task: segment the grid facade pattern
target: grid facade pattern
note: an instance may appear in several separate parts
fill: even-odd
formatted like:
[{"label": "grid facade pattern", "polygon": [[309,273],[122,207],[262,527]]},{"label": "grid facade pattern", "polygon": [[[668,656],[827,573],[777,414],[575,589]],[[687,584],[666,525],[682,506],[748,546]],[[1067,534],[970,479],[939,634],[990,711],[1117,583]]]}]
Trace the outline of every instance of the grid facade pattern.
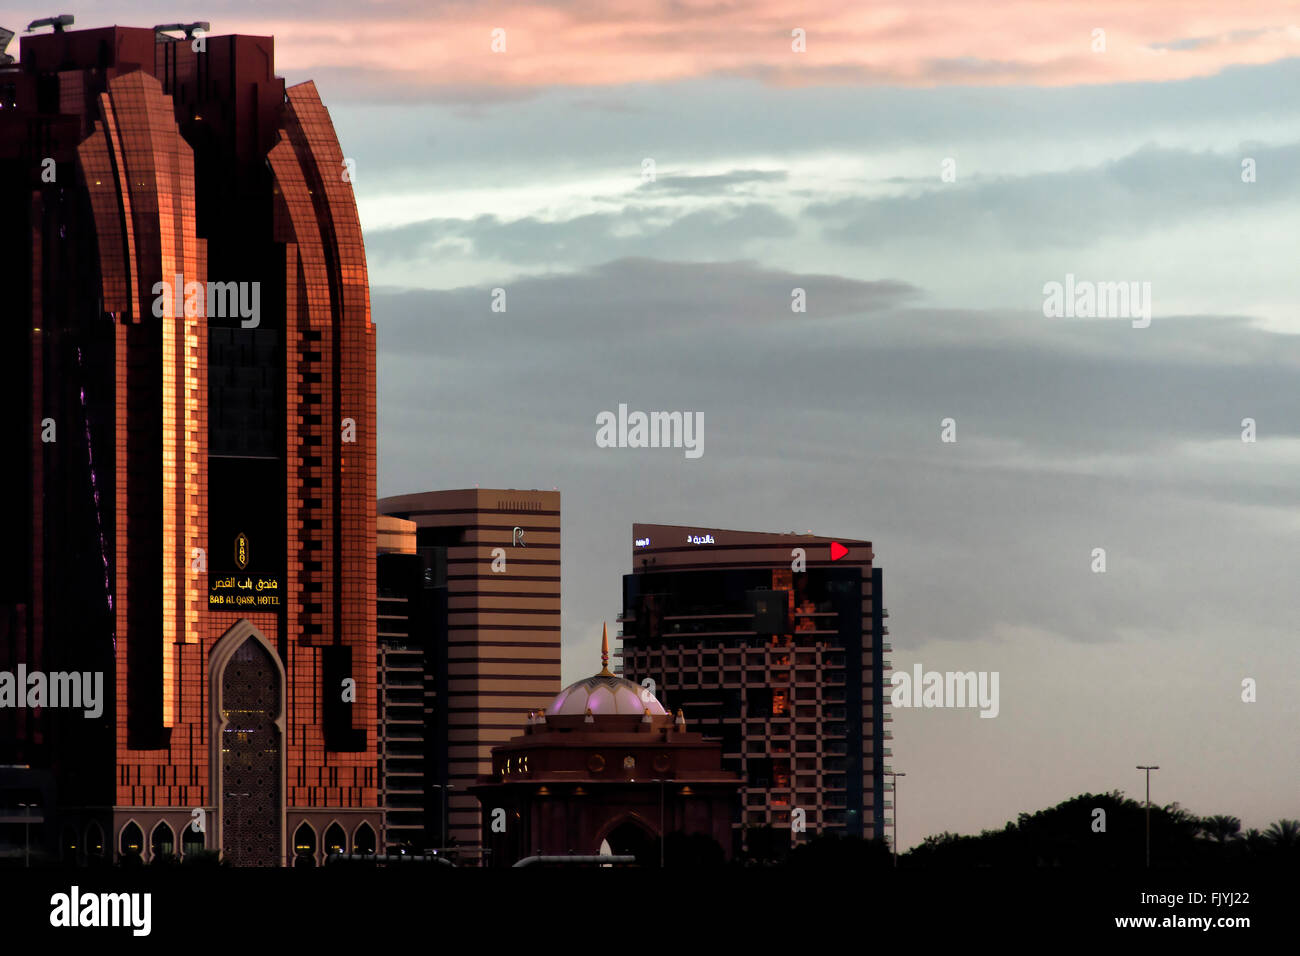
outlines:
[{"label": "grid facade pattern", "polygon": [[[380,500],[379,511],[416,522],[417,549],[436,582],[446,584],[445,642],[434,650],[435,668],[445,674],[445,690],[439,694],[439,724],[446,749],[438,756],[440,783],[451,785],[446,811],[448,834],[460,847],[481,847],[480,808],[469,788],[492,769],[492,748],[513,739],[530,711],[545,708],[560,690],[560,496],[559,492],[473,489],[397,496]],[[495,548],[504,551],[504,571],[493,571]]]},{"label": "grid facade pattern", "polygon": [[[115,329],[115,400],[120,436],[128,437],[116,456],[115,507],[117,653],[127,661],[157,654],[158,687],[144,690],[132,685],[127,667],[116,670],[117,700],[156,699],[159,725],[167,729],[204,720],[199,710],[184,713],[178,647],[199,642],[199,569],[192,555],[206,545],[204,466],[206,459],[206,317],[185,306],[184,283],[206,283],[206,247],[196,235],[194,154],[175,126],[172,103],[154,76],[138,71],[113,78],[99,98],[100,118],[79,151],[106,274],[105,307],[121,309]],[[137,781],[152,777],[152,786],[187,788],[166,748],[144,749],[131,743],[127,708],[117,708],[117,803],[135,804],[145,784],[127,784],[134,763]],[[132,428],[139,420],[130,409],[147,402],[157,406],[142,413],[157,424],[157,447],[130,448]],[[146,542],[155,540],[161,552],[148,566],[158,569],[160,580],[138,573],[133,556]],[[179,275],[183,281],[146,320],[139,307],[158,282],[173,287]],[[137,643],[153,641],[157,650],[145,651]],[[140,542],[132,541],[135,530],[143,529]]]},{"label": "grid facade pattern", "polygon": [[[827,539],[804,535],[778,535],[668,526],[634,525],[633,561],[638,570],[625,577],[620,673],[636,681],[651,677],[665,707],[683,708],[693,728],[722,741],[723,766],[742,775],[742,784],[733,822],[738,843],[748,828],[769,826],[788,831],[792,808],[804,809],[809,831],[879,836],[884,822],[883,777],[889,734],[882,687],[886,663],[880,658],[878,580],[869,542],[847,542],[850,555],[832,563]],[[805,553],[806,571],[791,570],[796,547]]]},{"label": "grid facade pattern", "polygon": [[445,597],[438,603],[438,590],[425,581],[423,563],[417,553],[415,522],[379,514],[377,524],[379,740],[377,745],[384,819],[382,844],[389,853],[421,851],[441,842],[441,833],[434,838],[429,830],[434,764],[432,750],[437,697],[431,621],[435,608],[445,609]]},{"label": "grid facade pattern", "polygon": [[380,713],[378,746],[384,815],[384,844],[389,852],[422,850],[431,845],[429,826],[437,826],[442,807],[430,807],[429,798],[433,767],[429,752],[430,742],[427,733],[436,705],[434,678],[425,648],[412,631],[420,616],[414,605],[419,595],[381,589],[378,604]]},{"label": "grid facade pattern", "polygon": [[[291,719],[300,731],[289,743],[290,803],[378,807],[379,797],[375,760],[376,571],[375,566],[375,344],[360,226],[349,183],[342,180],[342,154],[329,117],[310,81],[287,90],[286,127],[269,155],[276,198],[275,234],[285,244],[286,296],[285,336],[290,404],[290,513],[293,569],[289,615],[302,639],[290,647]],[[352,727],[367,743],[355,753],[328,749],[319,712],[309,717],[321,679],[316,647],[341,647],[348,650],[356,683]]]}]

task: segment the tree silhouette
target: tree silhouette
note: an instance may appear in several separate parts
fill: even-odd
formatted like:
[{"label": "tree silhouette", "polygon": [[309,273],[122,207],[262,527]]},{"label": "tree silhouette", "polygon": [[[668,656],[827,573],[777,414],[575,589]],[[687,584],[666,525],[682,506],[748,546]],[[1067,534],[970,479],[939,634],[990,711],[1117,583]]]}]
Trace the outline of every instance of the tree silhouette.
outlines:
[{"label": "tree silhouette", "polygon": [[[986,830],[977,836],[943,833],[929,837],[900,858],[900,867],[1045,867],[1100,868],[1140,867],[1145,865],[1146,805],[1117,791],[1102,794],[1083,794],[1036,813],[1024,813],[1000,830]],[[1300,821],[1285,819],[1271,825],[1263,834],[1253,829],[1242,835],[1240,819],[1229,814],[1199,818],[1176,803],[1150,807],[1151,862],[1154,867],[1235,864],[1293,865],[1300,862]]]},{"label": "tree silhouette", "polygon": [[1293,851],[1300,848],[1300,820],[1288,819],[1282,819],[1270,825],[1264,833],[1264,839],[1275,849]]},{"label": "tree silhouette", "polygon": [[887,844],[882,840],[844,836],[833,833],[822,833],[790,850],[788,858],[789,866],[799,868],[834,869],[859,872],[873,870],[884,870],[892,867],[892,855]]},{"label": "tree silhouette", "polygon": [[746,847],[745,860],[750,863],[767,864],[784,861],[790,849],[790,831],[786,828],[777,828],[769,824],[747,826],[745,830],[745,839]]},{"label": "tree silhouette", "polygon": [[725,856],[722,846],[710,836],[702,833],[687,834],[681,831],[673,831],[666,836],[664,847],[664,857],[665,865],[670,868],[681,867],[697,868],[704,867],[721,867],[725,862]]},{"label": "tree silhouette", "polygon": [[1241,837],[1241,820],[1235,816],[1221,815],[1215,815],[1201,819],[1202,832],[1210,839],[1222,845]]},{"label": "tree silhouette", "polygon": [[1248,853],[1253,856],[1258,856],[1268,848],[1268,843],[1261,831],[1257,828],[1251,828],[1245,832],[1240,841],[1245,847]]}]

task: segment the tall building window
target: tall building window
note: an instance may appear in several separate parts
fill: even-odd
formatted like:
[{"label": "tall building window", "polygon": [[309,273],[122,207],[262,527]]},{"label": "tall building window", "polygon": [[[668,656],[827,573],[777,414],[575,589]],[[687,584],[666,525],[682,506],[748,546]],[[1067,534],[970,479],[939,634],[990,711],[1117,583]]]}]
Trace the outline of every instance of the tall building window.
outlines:
[{"label": "tall building window", "polygon": [[771,710],[772,716],[787,716],[789,706],[788,691],[785,689],[778,689],[772,691],[771,702]]}]

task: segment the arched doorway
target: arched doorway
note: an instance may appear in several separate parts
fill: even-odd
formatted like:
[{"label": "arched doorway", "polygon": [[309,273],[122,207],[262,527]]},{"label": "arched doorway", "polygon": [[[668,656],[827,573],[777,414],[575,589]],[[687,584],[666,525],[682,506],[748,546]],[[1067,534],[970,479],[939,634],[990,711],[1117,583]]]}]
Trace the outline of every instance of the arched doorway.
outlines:
[{"label": "arched doorway", "polygon": [[121,859],[124,864],[138,863],[142,861],[144,841],[143,832],[137,823],[130,821],[120,830],[118,851]]},{"label": "arched doorway", "polygon": [[87,826],[85,839],[86,845],[87,862],[91,865],[99,865],[107,862],[104,847],[104,835],[102,827],[95,821],[91,821]]},{"label": "arched doorway", "polygon": [[294,867],[316,867],[316,832],[305,820],[295,832],[294,843]]},{"label": "arched doorway", "polygon": [[324,850],[327,855],[336,854],[343,854],[347,852],[346,835],[343,829],[337,822],[333,822],[326,831],[324,841]]},{"label": "arched doorway", "polygon": [[376,839],[374,830],[369,823],[363,822],[354,830],[353,841],[354,852],[362,854],[374,854],[376,850]]},{"label": "arched doorway", "polygon": [[164,821],[160,821],[155,827],[151,836],[151,862],[160,864],[170,862],[175,850],[174,830]]},{"label": "arched doorway", "polygon": [[181,839],[182,851],[185,857],[191,859],[202,854],[206,847],[205,836],[202,832],[195,830],[192,822],[183,830]]},{"label": "arched doorway", "polygon": [[283,730],[284,672],[275,652],[250,622],[242,619],[224,635],[213,649],[211,658],[214,746],[220,750],[213,762],[220,821],[220,845],[224,858],[235,866],[278,866],[284,864],[284,777]]},{"label": "arched doorway", "polygon": [[79,847],[76,829],[70,825],[65,825],[62,830],[60,851],[62,862],[69,865],[76,865],[79,861]]},{"label": "arched doorway", "polygon": [[613,855],[631,855],[636,857],[638,866],[653,866],[658,864],[658,837],[650,828],[634,817],[626,817],[605,835],[604,840]]}]

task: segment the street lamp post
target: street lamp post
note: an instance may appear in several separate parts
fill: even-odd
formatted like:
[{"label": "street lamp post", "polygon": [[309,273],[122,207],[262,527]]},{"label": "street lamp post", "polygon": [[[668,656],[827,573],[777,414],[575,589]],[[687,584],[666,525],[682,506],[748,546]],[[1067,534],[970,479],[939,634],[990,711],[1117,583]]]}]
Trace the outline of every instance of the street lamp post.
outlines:
[{"label": "street lamp post", "polygon": [[905,772],[891,772],[887,775],[894,779],[891,780],[893,797],[893,816],[892,820],[893,832],[893,866],[897,868],[897,826],[898,804],[897,777],[907,776]]},{"label": "street lamp post", "polygon": [[454,789],[454,785],[445,785],[433,784],[432,787],[441,791],[442,815],[442,825],[441,850],[445,850],[447,842],[447,808],[448,798],[447,791]]},{"label": "street lamp post", "polygon": [[1154,770],[1159,770],[1158,766],[1137,765],[1136,769],[1144,770],[1146,775],[1146,805],[1145,809],[1146,825],[1146,867],[1150,868],[1150,772]]},{"label": "street lamp post", "polygon": [[24,831],[25,835],[24,842],[24,853],[25,867],[30,868],[30,822],[31,812],[38,804],[19,803],[18,806],[24,809]]},{"label": "street lamp post", "polygon": [[660,789],[660,867],[664,868],[665,864],[665,800],[664,795],[666,782],[673,782],[665,778],[659,778]]}]

